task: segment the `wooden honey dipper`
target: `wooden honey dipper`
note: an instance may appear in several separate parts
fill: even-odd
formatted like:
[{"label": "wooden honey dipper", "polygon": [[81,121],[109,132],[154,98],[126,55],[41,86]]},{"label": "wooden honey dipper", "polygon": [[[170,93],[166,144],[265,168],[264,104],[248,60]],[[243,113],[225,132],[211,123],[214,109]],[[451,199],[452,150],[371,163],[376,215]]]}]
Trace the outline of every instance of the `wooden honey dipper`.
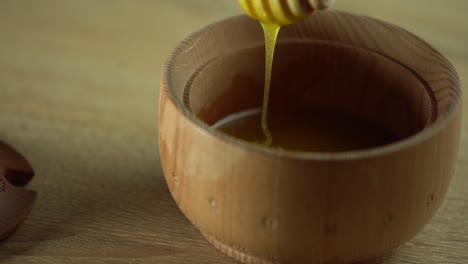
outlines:
[{"label": "wooden honey dipper", "polygon": [[255,19],[261,22],[280,25],[286,25],[294,23],[300,20],[313,11],[325,9],[330,7],[334,4],[335,0],[259,0],[239,0],[240,5],[246,14]]}]

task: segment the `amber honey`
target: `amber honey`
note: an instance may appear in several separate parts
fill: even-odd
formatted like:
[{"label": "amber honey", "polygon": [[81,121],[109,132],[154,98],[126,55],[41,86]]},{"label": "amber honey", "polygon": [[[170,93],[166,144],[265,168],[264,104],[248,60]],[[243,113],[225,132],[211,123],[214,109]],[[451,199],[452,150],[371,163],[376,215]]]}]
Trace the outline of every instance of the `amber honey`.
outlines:
[{"label": "amber honey", "polygon": [[[270,114],[268,118],[268,126],[272,136],[271,148],[277,148],[298,151],[329,152],[337,152],[364,149],[375,147],[391,143],[399,139],[394,133],[383,127],[366,120],[349,115],[340,113],[332,113],[316,111],[302,111],[297,113]],[[252,143],[263,144],[265,139],[261,124],[261,109],[254,109],[231,115],[217,122],[214,127],[227,134]]]}]

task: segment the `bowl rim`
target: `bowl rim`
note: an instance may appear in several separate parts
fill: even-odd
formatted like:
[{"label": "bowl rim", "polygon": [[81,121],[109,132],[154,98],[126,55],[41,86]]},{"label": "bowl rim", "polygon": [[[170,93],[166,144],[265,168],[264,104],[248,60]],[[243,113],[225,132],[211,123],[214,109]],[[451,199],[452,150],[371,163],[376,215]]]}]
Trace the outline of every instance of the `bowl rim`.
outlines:
[{"label": "bowl rim", "polygon": [[[175,106],[177,110],[189,123],[206,136],[212,137],[225,143],[234,146],[240,147],[253,152],[270,156],[299,160],[320,161],[340,161],[362,159],[393,154],[397,152],[420,144],[434,136],[443,130],[456,116],[462,104],[462,95],[457,101],[455,106],[442,116],[436,114],[431,125],[412,135],[388,144],[370,148],[349,151],[331,152],[311,152],[277,149],[267,148],[256,145],[226,134],[213,128],[198,118],[174,94],[171,81],[173,69],[177,58],[193,45],[195,40],[207,31],[226,23],[233,23],[237,20],[246,19],[251,19],[244,15],[236,15],[224,19],[206,26],[192,33],[182,40],[171,53],[165,62],[161,82],[161,88],[167,93],[167,97]],[[444,55],[422,39],[408,31],[396,25],[366,16],[355,15],[347,12],[333,10],[324,12],[333,12],[339,14],[357,17],[364,17],[369,20],[392,25],[397,27],[407,33],[411,34],[414,38],[423,44],[430,47],[435,53],[446,59]],[[379,55],[396,63],[408,70],[417,78],[420,79],[422,85],[428,87],[427,82],[409,67],[394,58],[385,55],[371,49],[349,45],[354,48],[362,49],[371,53]],[[450,69],[456,78],[459,89],[458,74],[452,64],[447,60],[450,66]],[[348,45],[337,41],[329,41],[332,43],[344,45]],[[157,131],[161,131],[159,125]]]}]

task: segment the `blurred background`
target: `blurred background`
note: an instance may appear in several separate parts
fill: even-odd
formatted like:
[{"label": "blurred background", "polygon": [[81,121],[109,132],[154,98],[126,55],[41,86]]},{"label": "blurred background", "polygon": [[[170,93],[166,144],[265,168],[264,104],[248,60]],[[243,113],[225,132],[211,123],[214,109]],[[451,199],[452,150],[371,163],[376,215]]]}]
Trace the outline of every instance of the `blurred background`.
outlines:
[{"label": "blurred background", "polygon": [[[177,43],[192,32],[218,20],[242,13],[235,0],[39,0],[0,0],[0,139],[14,146],[29,159],[36,171],[37,176],[29,186],[40,194],[32,214],[17,233],[0,247],[0,259],[12,263],[74,263],[74,257],[85,256],[79,263],[97,263],[95,257],[106,263],[126,263],[126,258],[148,256],[147,260],[134,263],[187,263],[183,258],[189,258],[191,263],[233,263],[208,245],[198,232],[182,215],[172,200],[161,175],[157,139],[157,115],[160,76],[165,60]],[[451,60],[466,85],[468,78],[468,0],[337,0],[336,9],[371,16],[400,25],[431,43]],[[463,137],[456,177],[446,205],[429,226],[410,246],[403,247],[395,263],[465,263],[468,232],[468,226],[457,213],[467,209],[464,171],[468,170],[467,140]],[[414,261],[414,249],[419,250],[420,257],[433,254],[423,262]],[[103,259],[109,256],[121,256],[123,260],[112,259],[108,262]],[[461,262],[451,262],[456,255]],[[468,131],[465,121],[463,135]]]},{"label": "blurred background", "polygon": [[[154,1],[98,0],[69,1],[51,0],[36,1],[31,0],[1,0],[0,5],[0,108],[0,124],[3,129],[9,112],[14,115],[13,124],[24,115],[50,119],[97,119],[119,129],[138,126],[151,130],[152,136],[156,127],[156,113],[160,74],[165,60],[177,43],[190,33],[218,20],[241,13],[236,0],[158,0]],[[400,25],[425,39],[443,52],[455,65],[464,79],[468,72],[465,62],[468,57],[468,47],[466,43],[468,32],[468,19],[465,12],[468,7],[468,0],[411,0],[337,0],[336,9],[379,18]]]},{"label": "blurred background", "polygon": [[[62,109],[73,116],[91,112],[95,114],[112,116],[118,113],[119,119],[112,122],[123,122],[137,113],[147,126],[150,119],[154,123],[159,78],[165,59],[178,42],[190,33],[217,20],[241,13],[236,0],[158,0],[154,1],[98,0],[69,1],[51,0],[37,1],[29,0],[1,0],[0,5],[0,36],[1,94],[0,103],[2,111],[10,110],[23,112],[35,108],[34,115],[49,114],[51,118],[60,113],[43,113],[43,111]],[[463,76],[466,71],[463,64],[468,56],[466,41],[468,34],[468,19],[464,11],[468,8],[468,2],[463,0],[440,1],[436,0],[337,0],[336,9],[372,16],[400,25],[422,37],[440,49],[457,67]],[[136,107],[129,111],[124,110],[127,104]],[[116,100],[102,100],[113,96]],[[42,105],[51,105],[46,110]],[[17,110],[18,104],[24,106]]]}]

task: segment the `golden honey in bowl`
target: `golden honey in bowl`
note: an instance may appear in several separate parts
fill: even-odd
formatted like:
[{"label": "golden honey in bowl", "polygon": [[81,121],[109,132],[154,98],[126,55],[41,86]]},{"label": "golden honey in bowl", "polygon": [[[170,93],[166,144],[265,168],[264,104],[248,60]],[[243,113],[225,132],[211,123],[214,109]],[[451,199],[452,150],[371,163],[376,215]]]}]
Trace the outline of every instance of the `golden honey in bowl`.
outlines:
[{"label": "golden honey in bowl", "polygon": [[[272,135],[271,148],[297,151],[320,152],[331,152],[348,151],[364,149],[385,145],[399,140],[400,138],[387,129],[364,119],[345,114],[314,111],[302,111],[297,113],[270,114],[268,118],[269,129]],[[261,125],[261,109],[253,109],[230,115],[226,117],[214,124],[215,128],[227,134],[249,142],[260,144],[264,142],[264,136]]]}]

